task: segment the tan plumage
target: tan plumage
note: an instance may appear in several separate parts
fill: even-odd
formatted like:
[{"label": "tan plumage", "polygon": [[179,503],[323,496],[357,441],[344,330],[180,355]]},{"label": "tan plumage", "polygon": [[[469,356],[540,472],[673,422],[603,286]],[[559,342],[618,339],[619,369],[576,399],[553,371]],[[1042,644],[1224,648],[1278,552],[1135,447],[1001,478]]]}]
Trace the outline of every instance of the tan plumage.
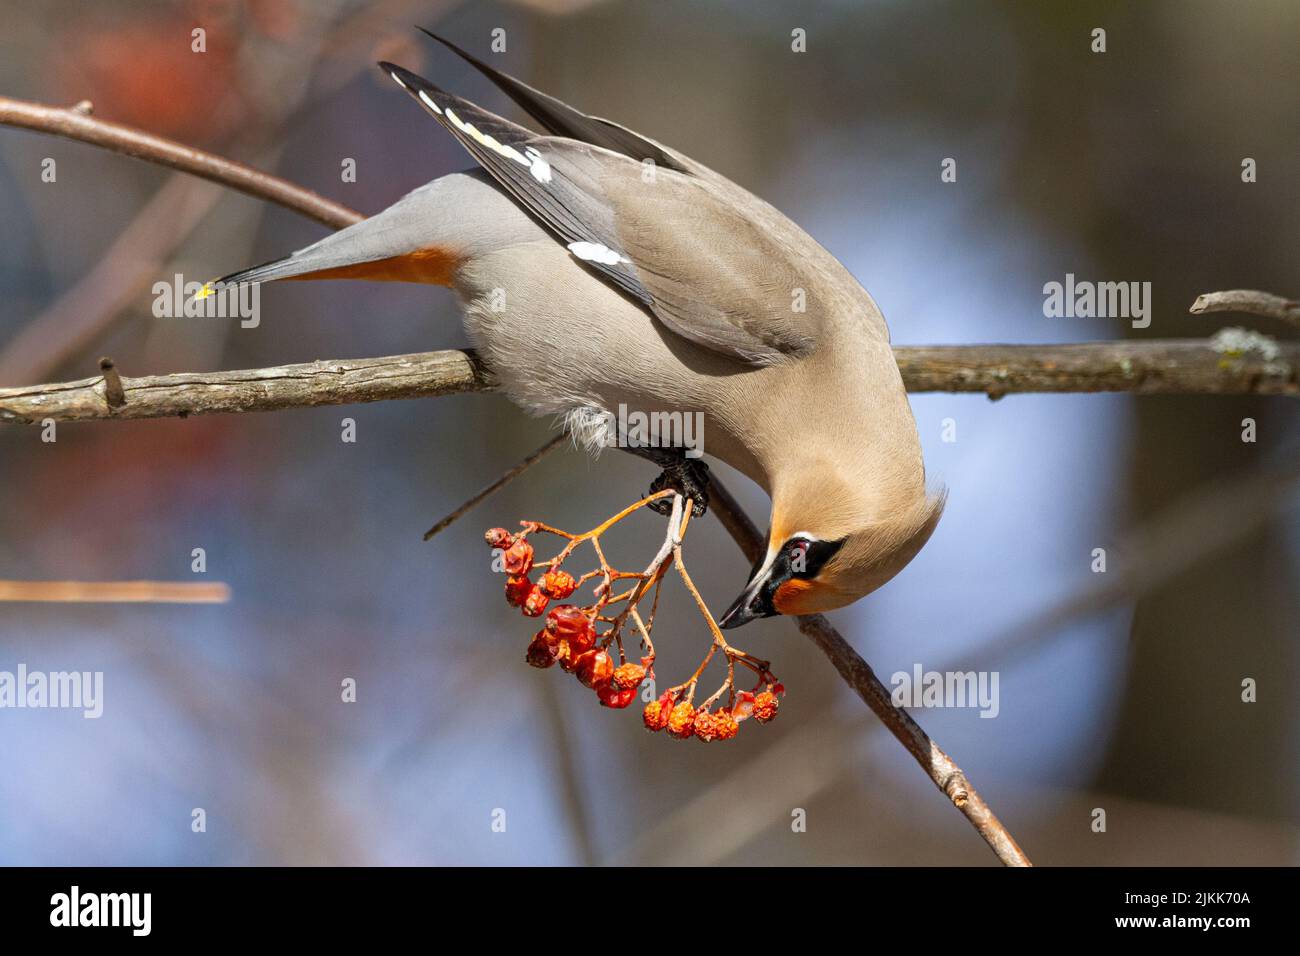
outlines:
[{"label": "tan plumage", "polygon": [[380,214],[279,261],[226,278],[235,282],[338,277],[424,281],[452,285],[462,300],[467,330],[511,398],[533,414],[564,416],[579,439],[597,448],[610,437],[591,426],[590,409],[704,413],[704,451],[744,472],[770,493],[773,504],[768,553],[724,621],[728,626],[771,613],[806,613],[840,607],[879,587],[905,566],[930,536],[942,510],[943,497],[928,495],[917,433],[882,315],[869,295],[837,260],[784,215],[723,177],[670,149],[614,124],[578,112],[456,50],[504,89],[553,135],[538,135],[433,86],[399,67],[380,64],[472,153],[484,170],[446,176],[416,190]]}]

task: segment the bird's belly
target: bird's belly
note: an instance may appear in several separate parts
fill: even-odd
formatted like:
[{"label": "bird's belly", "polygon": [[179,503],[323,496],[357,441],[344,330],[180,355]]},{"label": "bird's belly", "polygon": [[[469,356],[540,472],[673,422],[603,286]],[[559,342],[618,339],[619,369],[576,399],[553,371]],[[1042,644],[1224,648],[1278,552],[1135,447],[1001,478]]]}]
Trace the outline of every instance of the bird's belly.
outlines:
[{"label": "bird's belly", "polygon": [[680,440],[685,448],[713,455],[761,481],[755,463],[731,424],[736,418],[729,406],[738,392],[724,383],[744,373],[736,364],[692,344],[662,327],[649,313],[579,265],[560,244],[550,239],[502,248],[474,258],[460,268],[455,286],[463,302],[466,330],[509,398],[534,416],[566,416],[570,425],[594,422],[598,414],[616,430],[578,435],[591,447],[620,443],[619,425],[634,438],[644,428],[653,428],[656,444]]}]

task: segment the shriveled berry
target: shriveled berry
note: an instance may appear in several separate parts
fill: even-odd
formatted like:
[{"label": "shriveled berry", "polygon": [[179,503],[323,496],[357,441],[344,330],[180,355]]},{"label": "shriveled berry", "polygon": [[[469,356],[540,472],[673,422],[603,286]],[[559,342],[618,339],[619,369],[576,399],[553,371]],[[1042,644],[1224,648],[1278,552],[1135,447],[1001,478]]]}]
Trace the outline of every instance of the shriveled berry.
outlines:
[{"label": "shriveled berry", "polygon": [[555,569],[545,571],[540,581],[540,585],[550,598],[562,600],[570,596],[577,589],[577,582],[573,576],[566,571]]},{"label": "shriveled berry", "polygon": [[507,578],[505,589],[506,601],[513,607],[521,607],[528,597],[533,588],[533,584],[526,575],[512,575]]},{"label": "shriveled berry", "polygon": [[558,636],[566,639],[587,629],[590,625],[590,620],[585,611],[577,606],[566,604],[553,607],[547,617],[546,628]]},{"label": "shriveled berry", "polygon": [[526,661],[529,665],[539,668],[548,668],[554,665],[556,661],[555,649],[546,640],[545,631],[538,633],[529,644],[526,653]]},{"label": "shriveled berry", "polygon": [[636,663],[628,662],[619,666],[613,673],[613,683],[621,690],[634,690],[640,686],[646,675],[645,667]]},{"label": "shriveled berry", "polygon": [[714,715],[714,729],[718,740],[730,740],[738,734],[738,722],[732,712],[724,709]]},{"label": "shriveled berry", "polygon": [[717,735],[715,716],[706,708],[701,708],[696,712],[693,722],[693,729],[695,737],[703,742],[711,742]]},{"label": "shriveled berry", "polygon": [[667,724],[667,731],[671,736],[681,739],[689,738],[694,732],[693,725],[695,717],[695,708],[688,702],[684,701],[672,707]]},{"label": "shriveled berry", "polygon": [[525,540],[520,540],[506,548],[502,555],[503,565],[506,572],[512,575],[525,575],[531,570],[534,552],[532,545]]},{"label": "shriveled berry", "polygon": [[581,683],[590,688],[594,689],[610,683],[614,668],[609,653],[603,650],[588,650],[578,656],[575,665],[576,675]]},{"label": "shriveled berry", "polygon": [[511,535],[506,529],[497,527],[486,531],[484,537],[487,544],[494,549],[505,549],[509,547],[511,543]]},{"label": "shriveled berry", "polygon": [[645,706],[643,713],[643,722],[646,729],[652,732],[657,732],[667,726],[673,705],[671,699],[666,694],[665,697],[652,701]]},{"label": "shriveled berry", "polygon": [[522,607],[522,613],[527,616],[534,617],[539,616],[545,612],[549,599],[539,586],[533,585],[527,595]]},{"label": "shriveled berry", "polygon": [[775,693],[765,691],[756,695],[753,703],[752,716],[761,723],[768,723],[776,717],[779,706],[779,700]]},{"label": "shriveled berry", "polygon": [[556,638],[567,640],[574,653],[581,653],[588,650],[594,645],[596,636],[594,627],[590,618],[582,609],[572,605],[562,605],[552,609],[548,615],[546,627]]},{"label": "shriveled berry", "polygon": [[602,706],[618,709],[622,709],[628,707],[635,696],[635,689],[619,689],[610,681],[597,687],[597,695]]}]

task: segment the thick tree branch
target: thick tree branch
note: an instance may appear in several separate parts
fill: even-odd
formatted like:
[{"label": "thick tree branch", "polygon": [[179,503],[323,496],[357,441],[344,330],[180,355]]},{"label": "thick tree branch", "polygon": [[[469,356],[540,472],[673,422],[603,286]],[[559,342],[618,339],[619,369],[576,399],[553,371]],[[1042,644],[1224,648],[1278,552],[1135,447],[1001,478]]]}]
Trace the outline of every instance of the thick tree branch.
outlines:
[{"label": "thick tree branch", "polygon": [[1260,336],[1257,346],[1240,353],[1212,339],[1184,339],[1044,345],[998,345],[896,347],[895,354],[909,392],[984,392],[994,399],[1013,392],[1131,392],[1141,394],[1265,394],[1300,395],[1300,344],[1274,342]]},{"label": "thick tree branch", "polygon": [[425,397],[489,390],[494,381],[472,352],[447,351],[356,360],[327,360],[263,369],[120,378],[126,404],[110,409],[103,376],[53,385],[0,390],[0,422],[32,424],[46,420],[65,421],[150,418],[259,411]]},{"label": "thick tree branch", "polygon": [[[472,351],[451,350],[365,359],[329,360],[259,369],[120,378],[126,403],[111,408],[102,376],[67,382],[0,389],[0,423],[33,424],[44,420],[65,421],[150,418],[258,411],[429,397],[493,389],[493,378]],[[995,398],[1013,392],[1075,392],[1128,391],[1146,394],[1300,394],[1300,345],[1279,342],[1271,357],[1223,352],[1205,340],[1039,346],[1015,345],[898,347],[895,352],[909,391],[983,392]]]}]

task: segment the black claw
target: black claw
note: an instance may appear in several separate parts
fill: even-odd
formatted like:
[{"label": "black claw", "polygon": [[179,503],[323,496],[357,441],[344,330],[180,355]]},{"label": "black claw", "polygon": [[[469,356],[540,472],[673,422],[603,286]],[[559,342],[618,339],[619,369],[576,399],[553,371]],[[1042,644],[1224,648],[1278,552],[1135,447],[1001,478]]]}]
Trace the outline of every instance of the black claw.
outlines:
[{"label": "black claw", "polygon": [[[654,494],[666,489],[672,489],[691,501],[693,517],[701,517],[706,513],[708,504],[709,470],[705,463],[692,459],[683,459],[665,468],[658,478],[651,484],[648,494]],[[666,496],[645,505],[662,516],[669,516],[672,511],[673,498]]]}]

